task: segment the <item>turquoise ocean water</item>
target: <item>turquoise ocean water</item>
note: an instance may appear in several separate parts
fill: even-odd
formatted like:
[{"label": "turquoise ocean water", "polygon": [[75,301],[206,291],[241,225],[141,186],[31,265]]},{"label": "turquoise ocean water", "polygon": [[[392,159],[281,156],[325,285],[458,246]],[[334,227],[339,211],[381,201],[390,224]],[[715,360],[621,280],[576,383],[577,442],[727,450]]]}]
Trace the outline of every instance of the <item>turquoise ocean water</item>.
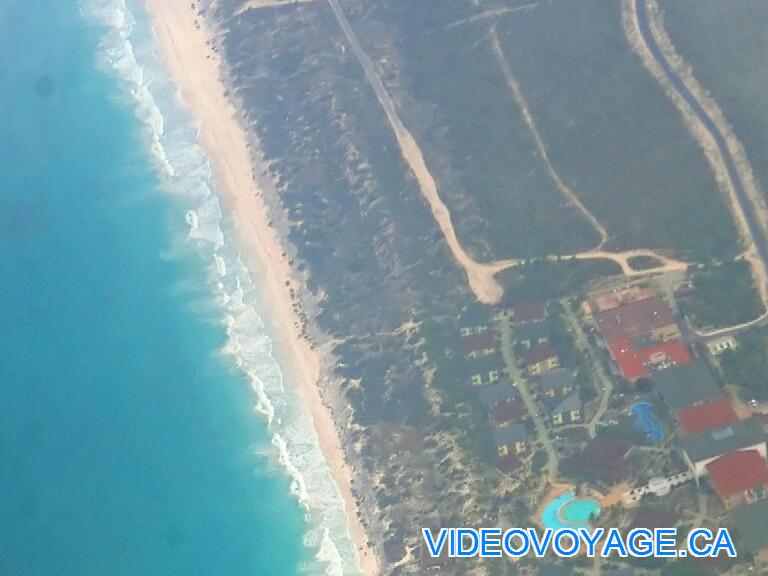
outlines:
[{"label": "turquoise ocean water", "polygon": [[311,427],[271,355],[271,344],[258,314],[258,292],[228,241],[227,224],[210,189],[207,160],[195,142],[195,129],[176,100],[176,93],[155,56],[149,27],[139,6],[113,1],[10,0],[0,3],[0,574],[31,576],[143,576],[353,574],[355,564],[338,494],[318,451]]}]

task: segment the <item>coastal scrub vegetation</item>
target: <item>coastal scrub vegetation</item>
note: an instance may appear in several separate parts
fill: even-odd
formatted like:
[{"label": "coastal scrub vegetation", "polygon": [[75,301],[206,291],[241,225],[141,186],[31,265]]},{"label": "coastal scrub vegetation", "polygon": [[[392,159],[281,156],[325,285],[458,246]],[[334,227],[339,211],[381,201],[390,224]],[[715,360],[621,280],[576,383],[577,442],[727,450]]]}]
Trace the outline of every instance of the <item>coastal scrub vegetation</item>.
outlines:
[{"label": "coastal scrub vegetation", "polygon": [[380,2],[366,5],[365,10],[350,10],[349,14],[369,54],[382,64],[384,79],[401,104],[401,116],[421,146],[428,165],[440,188],[441,196],[451,211],[459,239],[477,258],[485,260],[575,252],[594,246],[599,240],[598,235],[573,206],[563,199],[540,156],[521,113],[510,94],[503,75],[495,62],[488,36],[488,20],[471,21],[478,11],[464,0],[445,0],[437,11],[431,3],[411,2]]},{"label": "coastal scrub vegetation", "polygon": [[758,317],[763,311],[762,304],[754,284],[749,263],[744,260],[735,260],[716,265],[711,265],[695,272],[691,279],[694,291],[678,298],[678,307],[699,327],[719,327],[743,323]]},{"label": "coastal scrub vegetation", "polygon": [[557,299],[573,295],[580,295],[592,281],[609,276],[620,274],[621,270],[615,263],[606,260],[580,261],[570,258],[563,258],[556,261],[536,259],[501,273],[497,276],[505,289],[503,300],[503,305],[512,305],[522,302]]},{"label": "coastal scrub vegetation", "polygon": [[768,90],[768,68],[764,65],[765,55],[768,51],[768,37],[764,32],[764,24],[768,19],[768,3],[758,0],[745,0],[741,2],[722,2],[714,0],[664,0],[664,25],[678,52],[691,67],[697,79],[715,100],[744,147],[748,158],[764,191],[768,180],[768,110],[768,100],[764,97]]},{"label": "coastal scrub vegetation", "polygon": [[724,351],[720,357],[720,366],[725,383],[739,386],[749,397],[764,401],[768,399],[768,383],[766,383],[766,374],[768,374],[768,328],[753,328],[740,334],[737,340],[738,344],[735,349]]},{"label": "coastal scrub vegetation", "polygon": [[499,20],[498,29],[504,51],[524,92],[529,95],[530,110],[549,149],[552,162],[581,199],[610,232],[610,248],[641,247],[675,249],[690,259],[705,261],[734,254],[738,247],[735,227],[706,160],[675,109],[633,53],[622,33],[620,2],[591,1],[544,3]]},{"label": "coastal scrub vegetation", "polygon": [[[556,173],[609,232],[609,249],[638,247],[671,249],[686,258],[702,262],[735,255],[739,245],[734,227],[706,160],[675,109],[633,53],[623,36],[619,3],[606,5],[598,1],[509,6],[493,16],[459,0],[448,0],[437,11],[428,3],[382,2],[348,10],[368,53],[380,64],[383,79],[398,100],[401,116],[420,143],[463,243],[480,260],[573,253],[594,246],[600,240],[595,230],[561,194],[551,172]],[[548,157],[542,155],[500,65],[508,65],[525,101],[526,110],[540,135]],[[505,62],[499,62],[492,44],[492,29],[498,34]]]}]

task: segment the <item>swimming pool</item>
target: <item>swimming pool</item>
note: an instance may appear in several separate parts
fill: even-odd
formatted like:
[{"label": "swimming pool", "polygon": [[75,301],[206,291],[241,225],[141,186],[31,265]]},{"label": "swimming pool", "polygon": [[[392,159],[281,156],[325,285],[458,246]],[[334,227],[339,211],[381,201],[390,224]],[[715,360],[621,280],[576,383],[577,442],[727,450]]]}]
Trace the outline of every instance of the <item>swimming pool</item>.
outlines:
[{"label": "swimming pool", "polygon": [[596,500],[588,498],[576,498],[574,491],[569,491],[552,500],[543,510],[541,519],[543,527],[552,529],[589,527],[589,522],[599,514],[600,510],[600,504]]},{"label": "swimming pool", "polygon": [[663,428],[653,413],[653,407],[651,403],[647,402],[638,402],[632,406],[631,411],[634,417],[634,424],[645,433],[648,439],[653,443],[657,443],[663,440],[664,436],[664,432]]}]

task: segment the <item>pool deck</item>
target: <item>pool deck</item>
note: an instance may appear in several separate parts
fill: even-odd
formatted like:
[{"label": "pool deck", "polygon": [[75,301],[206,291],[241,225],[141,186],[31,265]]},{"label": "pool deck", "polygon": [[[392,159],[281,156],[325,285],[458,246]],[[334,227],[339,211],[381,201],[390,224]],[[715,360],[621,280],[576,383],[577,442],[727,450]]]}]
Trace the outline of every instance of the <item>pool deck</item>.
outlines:
[{"label": "pool deck", "polygon": [[603,495],[596,491],[593,491],[595,495],[600,503],[602,509],[609,508],[621,504],[622,500],[622,495],[626,492],[631,489],[631,484],[627,481],[614,485],[607,494]]}]

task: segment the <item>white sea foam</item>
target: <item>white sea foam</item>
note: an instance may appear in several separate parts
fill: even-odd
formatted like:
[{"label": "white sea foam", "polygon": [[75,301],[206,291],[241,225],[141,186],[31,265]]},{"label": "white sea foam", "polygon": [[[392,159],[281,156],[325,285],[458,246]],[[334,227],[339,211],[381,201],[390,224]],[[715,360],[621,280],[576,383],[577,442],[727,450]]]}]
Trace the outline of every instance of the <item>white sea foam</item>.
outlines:
[{"label": "white sea foam", "polygon": [[[286,383],[272,352],[272,342],[255,308],[258,291],[231,240],[231,234],[212,186],[211,171],[207,156],[197,142],[197,128],[179,104],[176,88],[154,54],[154,41],[147,26],[139,26],[125,0],[83,0],[83,13],[103,30],[98,63],[123,81],[126,100],[146,127],[147,143],[167,191],[176,197],[186,211],[187,237],[210,263],[212,296],[219,309],[228,338],[224,352],[231,356],[250,381],[256,396],[255,410],[267,420],[271,436],[272,452],[291,480],[291,491],[304,508],[307,528],[304,544],[313,551],[328,576],[359,574],[354,545],[350,537],[342,499],[319,448],[317,437],[307,410],[294,387]],[[257,447],[254,452],[263,453],[265,447]]]}]

